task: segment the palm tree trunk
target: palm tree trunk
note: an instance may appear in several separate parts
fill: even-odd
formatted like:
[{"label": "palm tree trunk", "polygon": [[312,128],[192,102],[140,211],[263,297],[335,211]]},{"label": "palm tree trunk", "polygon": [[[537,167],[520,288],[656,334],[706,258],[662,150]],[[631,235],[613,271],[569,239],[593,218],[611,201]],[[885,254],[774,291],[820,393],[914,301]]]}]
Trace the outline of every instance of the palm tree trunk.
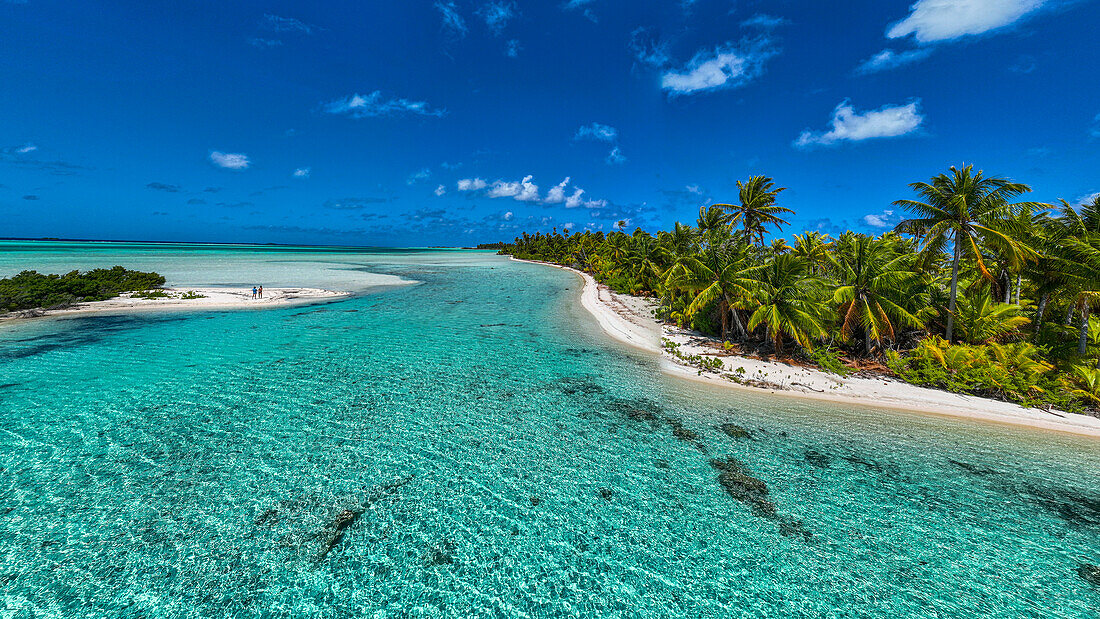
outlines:
[{"label": "palm tree trunk", "polygon": [[1074,314],[1076,307],[1074,304],[1070,304],[1067,311],[1065,322],[1066,326],[1072,326]]},{"label": "palm tree trunk", "polygon": [[1014,301],[1016,305],[1020,305],[1021,280],[1022,281],[1020,272],[1019,274],[1018,272],[1016,278],[1015,297]]},{"label": "palm tree trunk", "polygon": [[725,298],[722,298],[719,304],[719,312],[721,316],[721,336],[724,342],[727,338],[728,332],[728,321],[729,307]]},{"label": "palm tree trunk", "polygon": [[1082,305],[1078,349],[1078,354],[1084,356],[1087,350],[1089,322],[1090,306],[1086,301],[1082,301]]},{"label": "palm tree trunk", "polygon": [[1012,290],[1010,274],[1005,270],[1004,277],[1005,283],[1004,300],[1005,305],[1011,302],[1011,291]]},{"label": "palm tree trunk", "polygon": [[1050,293],[1048,292],[1043,292],[1038,305],[1034,321],[1034,326],[1036,338],[1038,337],[1049,299]]},{"label": "palm tree trunk", "polygon": [[730,307],[730,311],[733,318],[734,324],[739,340],[744,341],[746,338],[746,333],[737,309],[731,305]]},{"label": "palm tree trunk", "polygon": [[959,236],[962,232],[956,230],[953,255],[952,271],[946,333],[946,339],[950,344],[953,340],[954,315],[956,308],[958,275],[961,246]]},{"label": "palm tree trunk", "polygon": [[865,326],[864,329],[864,344],[865,356],[870,356],[871,350],[871,337],[870,333],[869,328]]}]

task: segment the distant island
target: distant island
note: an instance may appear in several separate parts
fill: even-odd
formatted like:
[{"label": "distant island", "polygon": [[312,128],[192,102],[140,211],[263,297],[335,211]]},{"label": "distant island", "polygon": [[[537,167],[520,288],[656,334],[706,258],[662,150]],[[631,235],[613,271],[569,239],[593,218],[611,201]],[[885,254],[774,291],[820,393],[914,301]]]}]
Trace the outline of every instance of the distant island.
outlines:
[{"label": "distant island", "polygon": [[64,274],[43,274],[33,270],[24,271],[12,277],[0,279],[0,312],[11,312],[27,310],[63,308],[77,303],[108,300],[126,292],[156,290],[166,283],[166,278],[156,272],[145,272],[127,269],[119,265],[109,269],[95,269],[83,272],[74,271]]}]

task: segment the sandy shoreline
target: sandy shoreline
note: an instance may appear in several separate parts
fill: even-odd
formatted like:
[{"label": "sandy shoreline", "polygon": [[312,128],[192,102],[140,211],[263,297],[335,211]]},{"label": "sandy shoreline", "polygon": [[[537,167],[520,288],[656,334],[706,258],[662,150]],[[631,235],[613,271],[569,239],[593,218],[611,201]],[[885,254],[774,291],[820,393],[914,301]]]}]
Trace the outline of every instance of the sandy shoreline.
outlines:
[{"label": "sandy shoreline", "polygon": [[[136,298],[130,293],[124,293],[117,297],[101,301],[78,303],[66,308],[17,312],[0,315],[0,321],[16,321],[44,317],[74,317],[88,315],[150,311],[188,310],[259,309],[301,305],[336,300],[348,297],[351,293],[317,288],[265,288],[263,299],[252,299],[252,288],[212,287],[166,288],[160,290],[168,294],[169,298]],[[181,298],[188,293],[198,294],[201,298]]]},{"label": "sandy shoreline", "polygon": [[[658,322],[652,315],[653,302],[647,299],[615,293],[586,273],[571,268],[539,262],[521,261],[568,270],[583,278],[585,285],[581,295],[581,303],[594,317],[608,335],[628,345],[660,355],[662,370],[668,374],[728,388],[769,393],[780,396],[975,420],[1090,436],[1100,437],[1100,419],[1091,416],[1026,408],[1017,404],[921,387],[888,377],[840,376],[815,369],[729,354],[717,347],[713,338]],[[717,358],[722,364],[721,369],[703,370],[683,359],[694,356],[710,361]],[[662,347],[662,340],[674,344],[675,354]]]}]

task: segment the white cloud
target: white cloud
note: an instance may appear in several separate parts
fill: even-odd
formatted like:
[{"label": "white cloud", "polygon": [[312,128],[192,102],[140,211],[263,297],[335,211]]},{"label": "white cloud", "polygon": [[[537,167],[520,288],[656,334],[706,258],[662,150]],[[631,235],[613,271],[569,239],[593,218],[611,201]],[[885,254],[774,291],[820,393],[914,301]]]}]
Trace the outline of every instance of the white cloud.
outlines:
[{"label": "white cloud", "polygon": [[[569,209],[581,207],[595,209],[603,208],[609,205],[607,200],[584,200],[585,190],[574,186],[570,195],[567,190],[570,185],[571,178],[567,177],[559,183],[551,187],[546,193],[545,198],[540,199],[538,186],[534,183],[532,175],[528,175],[519,181],[509,181],[497,180],[490,185],[485,195],[490,198],[512,198],[519,201],[549,205],[554,204],[562,204]],[[480,189],[487,187],[485,181],[478,179],[463,179],[458,182],[459,191],[468,191]]]},{"label": "white cloud", "polygon": [[588,125],[583,126],[578,129],[574,138],[576,140],[588,139],[609,142],[614,142],[618,136],[618,130],[614,127],[596,122],[593,122]]},{"label": "white cloud", "polygon": [[619,164],[624,163],[627,159],[622,153],[619,146],[614,146],[605,159],[605,162],[610,165]]},{"label": "white cloud", "polygon": [[808,130],[804,131],[794,143],[797,147],[810,147],[816,145],[829,145],[844,141],[859,141],[872,138],[893,137],[904,135],[916,130],[924,119],[918,109],[918,100],[904,105],[886,106],[879,109],[858,113],[847,100],[838,105],[830,122],[831,129],[823,133],[815,133]]},{"label": "white cloud", "polygon": [[668,50],[667,43],[658,39],[658,37],[645,27],[640,27],[632,31],[629,45],[629,49],[637,61],[643,65],[659,69],[668,65],[671,59]]},{"label": "white cloud", "polygon": [[1090,128],[1089,131],[1090,136],[1096,138],[1100,138],[1100,112],[1093,118],[1093,123]]},{"label": "white cloud", "polygon": [[505,197],[513,197],[519,194],[520,190],[520,182],[507,182],[498,180],[494,182],[492,186],[487,193],[488,197],[492,198]]},{"label": "white cloud", "polygon": [[505,1],[496,1],[484,5],[477,13],[485,20],[486,24],[494,34],[498,35],[511,19],[517,15],[517,11],[513,3]]},{"label": "white cloud", "polygon": [[311,167],[306,167],[304,168],[298,168],[293,171],[292,176],[298,178],[309,178],[311,173]]},{"label": "white cloud", "polygon": [[917,0],[910,8],[910,14],[902,20],[890,27],[886,34],[887,38],[898,38],[912,35],[918,42],[931,42],[949,40],[969,35],[976,35],[1007,26],[1040,8],[1047,0]]},{"label": "white cloud", "polygon": [[506,197],[512,197],[519,201],[535,202],[539,200],[538,190],[538,186],[532,182],[533,176],[528,174],[521,181],[515,182],[509,182],[498,180],[493,183],[486,195],[491,198]]},{"label": "white cloud", "polygon": [[446,190],[445,185],[441,184],[440,183],[434,191],[435,196],[443,196],[446,192]]},{"label": "white cloud", "polygon": [[761,40],[744,51],[728,45],[711,50],[700,50],[681,70],[669,70],[661,75],[661,87],[675,95],[692,93],[711,90],[737,87],[756,77],[762,70],[763,62],[773,54],[765,48],[766,41]]},{"label": "white cloud", "polygon": [[212,151],[209,156],[212,163],[223,168],[237,170],[247,169],[251,163],[247,155],[240,153],[225,153],[218,151]]},{"label": "white cloud", "polygon": [[884,49],[863,62],[855,71],[861,74],[868,74],[891,69],[916,62],[928,57],[932,50],[925,48],[896,52],[890,49]]},{"label": "white cloud", "polygon": [[555,204],[565,202],[565,196],[564,194],[566,186],[570,183],[570,177],[566,177],[562,182],[549,189],[546,195],[544,202],[550,204]]},{"label": "white cloud", "polygon": [[503,214],[502,219],[506,221],[512,221],[514,214],[510,211]]},{"label": "white cloud", "polygon": [[20,154],[24,154],[32,152],[38,149],[36,145],[32,143],[27,143],[22,146],[16,148],[15,152]]},{"label": "white cloud", "polygon": [[402,98],[384,99],[380,91],[375,91],[367,95],[354,94],[344,98],[335,100],[324,105],[324,111],[333,114],[343,114],[356,119],[371,117],[406,114],[442,117],[446,111],[432,108],[426,101],[413,101]]},{"label": "white cloud", "polygon": [[465,36],[468,30],[465,21],[457,11],[455,3],[451,0],[446,1],[439,0],[434,3],[434,7],[440,12],[444,27],[460,38]]},{"label": "white cloud", "polygon": [[741,27],[757,27],[765,29],[772,29],[787,23],[787,20],[781,17],[759,13],[741,22]]},{"label": "white cloud", "polygon": [[487,182],[480,178],[474,178],[470,179],[462,179],[457,182],[456,186],[458,191],[473,191],[482,189],[487,186]]},{"label": "white cloud", "polygon": [[892,228],[901,221],[900,216],[897,216],[893,210],[885,210],[878,214],[869,214],[863,217],[863,222],[867,225],[877,228]]},{"label": "white cloud", "polygon": [[582,197],[585,192],[583,189],[575,188],[574,193],[565,199],[565,208],[575,208],[585,205]]},{"label": "white cloud", "polygon": [[697,185],[689,185],[685,186],[685,190],[693,194],[702,195],[703,192],[700,186],[696,184]]},{"label": "white cloud", "polygon": [[522,46],[518,40],[513,39],[508,41],[506,45],[505,55],[509,57],[514,58],[518,57],[519,50],[522,50]]},{"label": "white cloud", "polygon": [[1075,204],[1080,205],[1091,204],[1095,200],[1100,197],[1100,192],[1096,192],[1079,197],[1075,202]]},{"label": "white cloud", "polygon": [[430,179],[431,173],[430,169],[425,168],[410,174],[406,180],[406,184],[410,186],[422,180]]}]

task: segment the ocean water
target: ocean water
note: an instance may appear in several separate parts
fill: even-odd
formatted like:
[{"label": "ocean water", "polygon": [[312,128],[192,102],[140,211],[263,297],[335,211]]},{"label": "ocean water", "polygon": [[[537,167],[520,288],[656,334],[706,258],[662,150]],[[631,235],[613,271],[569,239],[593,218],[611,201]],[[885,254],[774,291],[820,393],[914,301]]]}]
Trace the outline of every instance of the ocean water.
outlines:
[{"label": "ocean water", "polygon": [[[173,284],[203,284],[206,264],[219,283],[349,286],[361,294],[343,301],[285,309],[106,316],[0,324],[0,617],[1098,617],[1100,590],[1077,573],[1082,564],[1100,564],[1100,442],[1083,438],[868,408],[835,406],[722,390],[661,375],[655,358],[611,342],[576,302],[581,280],[568,272],[510,261],[485,252],[114,246],[31,243],[0,246],[0,273],[116,264],[162,270]],[[721,424],[737,424],[752,436],[730,437]],[[416,285],[378,287],[395,276]]]}]

